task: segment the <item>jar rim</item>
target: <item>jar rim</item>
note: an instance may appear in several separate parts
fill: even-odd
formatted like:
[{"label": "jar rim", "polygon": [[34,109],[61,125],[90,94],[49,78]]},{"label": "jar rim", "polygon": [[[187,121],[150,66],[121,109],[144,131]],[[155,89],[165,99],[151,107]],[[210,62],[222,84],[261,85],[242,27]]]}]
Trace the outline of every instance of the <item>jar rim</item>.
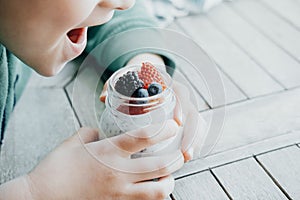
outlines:
[{"label": "jar rim", "polygon": [[[165,96],[170,94],[168,93],[172,93],[172,88],[171,90],[172,83],[172,79],[168,73],[158,68],[156,68],[160,73],[163,78],[165,83],[167,87],[160,93],[152,96],[139,98],[141,97],[129,97],[118,92],[114,87],[117,80],[128,71],[133,70],[138,71],[141,67],[141,65],[129,65],[122,68],[121,68],[114,73],[109,80],[109,90],[113,92],[114,95],[118,98],[122,100],[130,102],[130,101],[134,102],[143,101],[147,101],[151,103],[151,101],[159,99]],[[133,106],[142,106],[149,105],[146,103],[144,104],[130,104]],[[155,65],[158,66],[163,66],[161,65]]]}]

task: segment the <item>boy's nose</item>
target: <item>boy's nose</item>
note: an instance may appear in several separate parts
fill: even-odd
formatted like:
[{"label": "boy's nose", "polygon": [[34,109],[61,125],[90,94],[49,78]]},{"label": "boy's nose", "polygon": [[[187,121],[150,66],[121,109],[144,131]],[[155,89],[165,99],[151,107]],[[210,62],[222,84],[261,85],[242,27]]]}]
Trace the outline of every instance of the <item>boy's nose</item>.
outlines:
[{"label": "boy's nose", "polygon": [[86,20],[77,26],[78,28],[82,27],[99,25],[107,22],[107,11],[111,10],[123,10],[127,9],[131,7],[135,4],[135,0],[100,0],[98,4],[95,7],[93,11]]},{"label": "boy's nose", "polygon": [[104,0],[100,2],[99,5],[101,7],[111,8],[112,9],[123,10],[127,9],[133,6],[135,2],[135,0]]}]

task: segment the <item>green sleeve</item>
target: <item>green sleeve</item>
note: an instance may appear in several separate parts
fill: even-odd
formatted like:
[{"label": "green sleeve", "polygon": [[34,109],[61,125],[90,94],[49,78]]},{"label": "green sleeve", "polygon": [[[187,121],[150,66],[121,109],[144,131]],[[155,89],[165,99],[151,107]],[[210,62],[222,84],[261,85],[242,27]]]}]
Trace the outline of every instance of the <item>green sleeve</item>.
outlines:
[{"label": "green sleeve", "polygon": [[10,116],[16,103],[20,97],[23,91],[30,76],[31,70],[16,57],[11,53],[2,45],[0,43],[0,147],[2,141],[7,124]]},{"label": "green sleeve", "polygon": [[[112,20],[107,23],[103,25],[90,28],[88,34],[88,42],[87,47],[85,51],[86,54],[90,52],[98,45],[102,42],[111,37],[123,32],[140,28],[155,27],[157,26],[156,23],[151,16],[147,14],[146,9],[142,1],[137,1],[133,7],[128,10],[122,11],[116,11],[114,16]],[[169,66],[168,71],[171,75],[173,72],[174,67],[175,69],[175,64],[172,59],[170,55],[163,51],[151,50],[137,50],[132,52],[125,55],[109,55],[110,57],[114,57],[118,58],[111,63],[106,63],[104,58],[96,58],[96,59],[101,67],[105,68],[102,78],[103,81],[106,81],[115,71],[124,66],[133,57],[141,53],[154,53],[162,56],[164,60],[166,65]],[[114,44],[107,45],[103,52],[98,52],[98,55],[101,55],[103,57],[107,56],[107,53],[114,54],[114,48],[118,48],[118,45],[122,44],[123,45],[130,46],[130,41],[115,41]]]}]

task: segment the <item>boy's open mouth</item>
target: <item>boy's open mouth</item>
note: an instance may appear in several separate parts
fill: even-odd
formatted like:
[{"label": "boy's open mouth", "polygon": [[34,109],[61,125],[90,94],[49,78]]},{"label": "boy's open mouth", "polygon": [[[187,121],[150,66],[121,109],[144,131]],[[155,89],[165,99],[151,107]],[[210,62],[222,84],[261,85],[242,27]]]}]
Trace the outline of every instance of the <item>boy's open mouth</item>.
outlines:
[{"label": "boy's open mouth", "polygon": [[71,42],[79,44],[83,42],[84,42],[85,38],[85,34],[86,28],[75,28],[77,29],[73,29],[67,33],[67,35],[71,41]]}]

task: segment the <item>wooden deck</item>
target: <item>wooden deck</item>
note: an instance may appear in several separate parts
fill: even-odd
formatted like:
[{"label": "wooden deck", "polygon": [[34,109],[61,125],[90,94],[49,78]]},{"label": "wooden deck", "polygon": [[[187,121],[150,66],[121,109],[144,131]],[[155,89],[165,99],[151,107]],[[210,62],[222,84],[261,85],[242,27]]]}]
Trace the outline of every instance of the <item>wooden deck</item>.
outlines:
[{"label": "wooden deck", "polygon": [[[300,199],[300,61],[300,0],[237,0],[224,3],[211,10],[208,14],[195,15],[177,19],[169,28],[186,34],[199,44],[209,55],[216,62],[225,86],[226,102],[211,103],[208,93],[197,86],[201,84],[191,71],[182,70],[189,79],[189,84],[194,85],[200,114],[209,119],[211,111],[217,111],[225,108],[226,116],[221,137],[214,148],[207,157],[189,162],[179,171],[175,173],[176,181],[175,191],[170,198],[178,200],[218,199]],[[94,125],[78,106],[72,106],[72,92],[74,75],[77,69],[76,65],[71,64],[60,75],[54,78],[44,78],[34,75],[20,101],[17,105],[9,125],[4,145],[1,151],[0,164],[0,182],[4,182],[14,177],[27,172],[52,149],[69,136],[81,125]]]}]

